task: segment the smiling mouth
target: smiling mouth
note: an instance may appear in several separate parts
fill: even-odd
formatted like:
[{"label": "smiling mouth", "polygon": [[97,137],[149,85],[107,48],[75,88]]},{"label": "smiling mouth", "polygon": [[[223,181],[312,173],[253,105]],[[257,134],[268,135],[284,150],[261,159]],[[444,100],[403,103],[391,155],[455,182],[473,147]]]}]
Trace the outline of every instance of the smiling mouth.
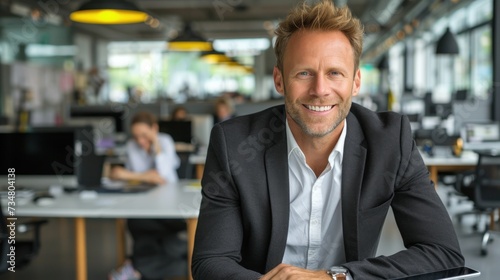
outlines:
[{"label": "smiling mouth", "polygon": [[319,106],[309,105],[305,105],[303,106],[312,111],[318,112],[322,112],[331,110],[334,106],[330,105],[326,106]]}]

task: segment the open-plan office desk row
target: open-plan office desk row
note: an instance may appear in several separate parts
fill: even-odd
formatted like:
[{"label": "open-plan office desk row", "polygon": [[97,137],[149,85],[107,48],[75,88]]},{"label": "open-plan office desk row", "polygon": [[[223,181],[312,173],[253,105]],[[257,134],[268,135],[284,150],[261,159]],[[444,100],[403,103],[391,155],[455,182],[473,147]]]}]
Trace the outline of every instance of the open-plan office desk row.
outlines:
[{"label": "open-plan office desk row", "polygon": [[456,157],[452,156],[450,151],[449,155],[436,155],[431,157],[426,154],[422,152],[421,154],[425,164],[428,168],[430,173],[430,178],[434,183],[437,188],[438,181],[438,176],[440,172],[459,172],[474,169],[477,163],[478,156],[475,152],[466,150],[462,154],[460,157]]},{"label": "open-plan office desk row", "polygon": [[87,280],[87,267],[86,218],[117,218],[117,241],[119,257],[125,257],[124,242],[124,231],[123,218],[148,218],[185,219],[187,224],[188,259],[190,263],[192,253],[201,197],[199,180],[182,181],[175,184],[169,184],[157,187],[147,192],[127,194],[99,193],[97,197],[84,199],[76,193],[65,193],[55,198],[54,203],[46,206],[39,206],[29,201],[16,207],[16,215],[28,217],[57,217],[74,218],[75,222],[76,280]]}]

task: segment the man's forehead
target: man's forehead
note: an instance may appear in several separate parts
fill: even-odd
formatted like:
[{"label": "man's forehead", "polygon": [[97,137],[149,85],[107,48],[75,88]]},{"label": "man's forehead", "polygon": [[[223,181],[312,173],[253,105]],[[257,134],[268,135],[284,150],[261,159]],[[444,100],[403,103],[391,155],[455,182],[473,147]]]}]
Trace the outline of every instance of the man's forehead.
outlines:
[{"label": "man's forehead", "polygon": [[300,30],[292,35],[285,49],[284,56],[284,63],[289,60],[293,59],[294,62],[305,61],[311,58],[321,59],[325,62],[338,61],[347,57],[352,57],[352,63],[354,63],[354,51],[347,37],[341,32],[336,30],[332,31]]}]

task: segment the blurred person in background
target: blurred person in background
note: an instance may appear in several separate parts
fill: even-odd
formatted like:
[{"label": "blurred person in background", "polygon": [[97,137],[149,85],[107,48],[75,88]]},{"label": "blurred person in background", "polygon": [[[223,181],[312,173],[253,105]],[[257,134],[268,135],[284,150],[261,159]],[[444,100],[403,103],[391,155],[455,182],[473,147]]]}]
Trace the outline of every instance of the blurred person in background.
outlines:
[{"label": "blurred person in background", "polygon": [[[170,277],[182,277],[187,275],[187,256],[185,239],[180,237],[186,228],[184,221],[167,219],[128,219],[127,224],[133,240],[133,253],[131,258],[120,268],[111,272],[108,279],[119,280],[141,280],[164,279]],[[111,170],[110,177],[115,180],[136,181],[154,184],[176,183],[178,179],[176,170],[179,166],[179,159],[176,153],[173,139],[167,134],[159,133],[157,119],[153,114],[146,112],[139,112],[131,120],[131,133],[133,138],[127,144],[127,161],[125,167],[115,167]]]}]

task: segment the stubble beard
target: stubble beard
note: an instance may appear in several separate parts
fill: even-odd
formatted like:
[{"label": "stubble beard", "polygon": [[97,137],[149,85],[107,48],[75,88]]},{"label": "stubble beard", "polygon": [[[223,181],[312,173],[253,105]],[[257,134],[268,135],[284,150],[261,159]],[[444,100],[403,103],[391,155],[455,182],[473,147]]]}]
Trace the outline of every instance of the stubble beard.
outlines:
[{"label": "stubble beard", "polygon": [[[332,108],[338,110],[338,114],[334,119],[331,125],[324,130],[320,131],[313,130],[301,116],[299,106],[303,106],[300,104],[294,103],[285,98],[285,106],[287,113],[290,117],[301,129],[304,133],[311,137],[316,138],[321,138],[333,132],[344,120],[347,116],[350,109],[351,101],[347,100],[334,106],[338,108]],[[321,104],[323,102],[317,102]]]}]

